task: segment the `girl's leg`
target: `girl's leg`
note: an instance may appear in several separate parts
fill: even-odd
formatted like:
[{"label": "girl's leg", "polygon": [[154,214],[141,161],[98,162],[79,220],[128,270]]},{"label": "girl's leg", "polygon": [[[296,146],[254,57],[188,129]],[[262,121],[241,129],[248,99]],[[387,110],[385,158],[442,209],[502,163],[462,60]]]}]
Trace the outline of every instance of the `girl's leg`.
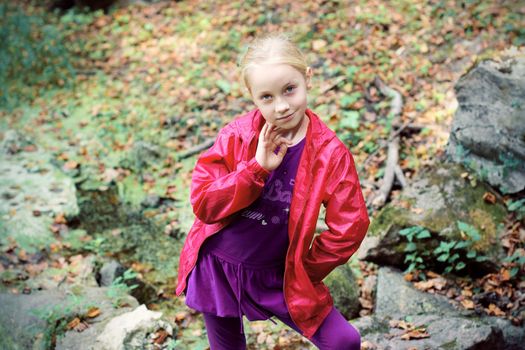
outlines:
[{"label": "girl's leg", "polygon": [[246,340],[244,335],[241,331],[240,325],[241,320],[236,317],[219,317],[211,314],[203,313],[210,346],[211,350],[246,350]]},{"label": "girl's leg", "polygon": [[[360,335],[357,329],[350,324],[335,307],[334,307],[314,335],[311,340],[320,350],[359,350],[361,342]],[[301,332],[289,316],[283,317],[278,317],[281,321],[300,333]]]}]

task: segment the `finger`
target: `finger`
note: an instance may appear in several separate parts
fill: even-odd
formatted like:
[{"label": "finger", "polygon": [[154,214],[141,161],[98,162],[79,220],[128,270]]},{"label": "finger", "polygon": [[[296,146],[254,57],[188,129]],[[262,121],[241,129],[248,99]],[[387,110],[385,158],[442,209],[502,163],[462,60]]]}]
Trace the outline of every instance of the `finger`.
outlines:
[{"label": "finger", "polygon": [[272,129],[275,126],[269,123],[266,123],[267,126],[265,134],[265,140],[269,140],[270,138],[271,133]]},{"label": "finger", "polygon": [[279,146],[279,150],[277,154],[280,158],[283,158],[286,154],[288,147],[289,146],[285,143],[283,143]]},{"label": "finger", "polygon": [[275,141],[275,143],[276,145],[281,146],[286,145],[286,147],[290,147],[292,143],[285,138],[281,136]]},{"label": "finger", "polygon": [[265,134],[268,127],[268,125],[266,122],[263,126],[262,130],[261,131],[261,135],[264,135]]}]

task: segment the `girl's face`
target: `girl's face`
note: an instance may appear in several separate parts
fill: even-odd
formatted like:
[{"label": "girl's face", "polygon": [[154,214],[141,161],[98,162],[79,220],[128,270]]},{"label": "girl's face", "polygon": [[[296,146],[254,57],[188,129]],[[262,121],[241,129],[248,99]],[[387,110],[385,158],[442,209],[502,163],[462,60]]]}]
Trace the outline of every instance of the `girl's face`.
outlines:
[{"label": "girl's face", "polygon": [[253,101],[260,111],[267,122],[280,128],[284,131],[289,131],[292,137],[301,127],[305,119],[305,111],[307,107],[307,88],[309,84],[311,75],[311,71],[308,67],[306,78],[297,70],[291,66],[286,64],[264,64],[253,67],[248,74],[248,80]]}]

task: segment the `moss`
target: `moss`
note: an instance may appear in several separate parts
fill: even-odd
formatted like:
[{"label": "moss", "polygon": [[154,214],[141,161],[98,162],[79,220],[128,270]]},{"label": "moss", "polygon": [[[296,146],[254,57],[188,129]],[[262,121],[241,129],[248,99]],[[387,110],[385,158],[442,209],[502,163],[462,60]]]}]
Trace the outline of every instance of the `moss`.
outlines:
[{"label": "moss", "polygon": [[395,225],[402,227],[406,227],[408,220],[406,210],[402,208],[397,207],[390,205],[385,206],[372,221],[369,230],[369,235],[373,237],[376,236],[382,237],[388,233],[392,226]]},{"label": "moss", "polygon": [[325,280],[326,284],[330,290],[334,303],[344,316],[348,319],[350,319],[358,315],[359,309],[359,293],[358,286],[349,263],[335,268]]},{"label": "moss", "polygon": [[390,329],[389,325],[385,322],[379,319],[373,317],[373,321],[371,326],[366,328],[360,328],[359,330],[361,337],[362,338],[363,338],[369,335],[378,334],[388,334],[390,333]]},{"label": "moss", "polygon": [[493,220],[490,216],[486,215],[486,212],[479,209],[474,209],[469,212],[469,216],[472,221],[472,225],[480,232],[481,240],[473,244],[473,248],[478,251],[484,251],[489,250],[494,243],[497,237],[497,227]]},{"label": "moss", "polygon": [[453,340],[451,341],[443,344],[439,347],[445,350],[450,350],[457,349],[457,341],[455,340]]}]

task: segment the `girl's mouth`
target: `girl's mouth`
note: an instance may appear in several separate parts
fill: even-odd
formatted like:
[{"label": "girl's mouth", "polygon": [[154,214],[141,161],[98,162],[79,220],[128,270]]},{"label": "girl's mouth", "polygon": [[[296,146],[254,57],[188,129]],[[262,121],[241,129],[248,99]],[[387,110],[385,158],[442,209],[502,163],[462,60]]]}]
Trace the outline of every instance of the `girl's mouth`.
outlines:
[{"label": "girl's mouth", "polygon": [[292,113],[288,115],[280,118],[277,118],[277,120],[282,121],[286,121],[290,119],[292,118],[290,117],[292,117],[294,113]]}]

